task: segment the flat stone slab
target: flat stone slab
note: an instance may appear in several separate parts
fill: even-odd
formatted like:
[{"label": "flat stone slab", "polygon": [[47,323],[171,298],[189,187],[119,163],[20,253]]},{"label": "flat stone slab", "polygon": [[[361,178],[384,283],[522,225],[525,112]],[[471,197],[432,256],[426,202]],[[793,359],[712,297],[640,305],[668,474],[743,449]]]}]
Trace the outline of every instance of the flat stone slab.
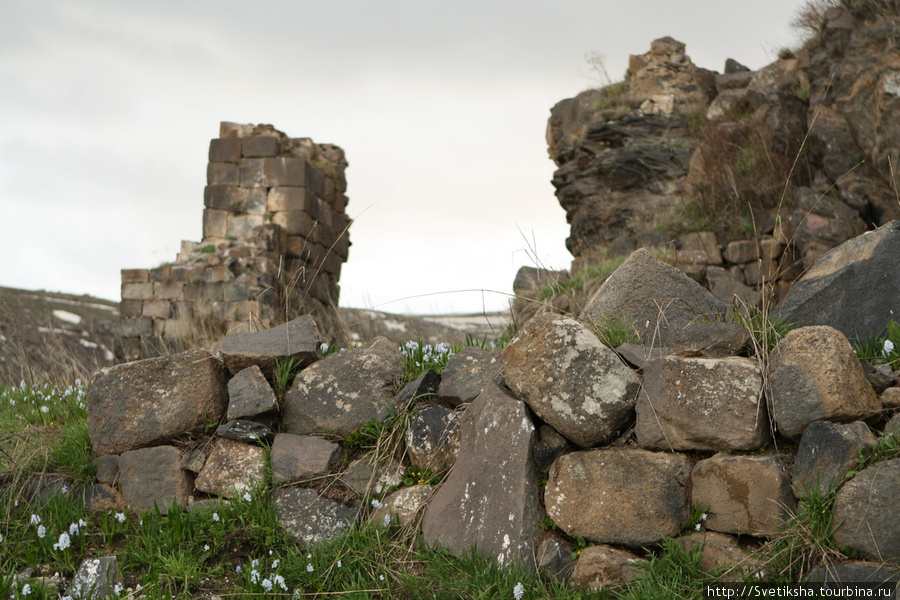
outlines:
[{"label": "flat stone slab", "polygon": [[312,546],[335,537],[348,530],[352,525],[357,515],[357,508],[346,506],[334,500],[320,496],[315,489],[295,488],[282,488],[272,493],[272,504],[274,505],[278,522],[293,538],[303,545]]},{"label": "flat stone slab", "polygon": [[219,352],[230,373],[235,374],[254,365],[258,366],[267,378],[274,379],[276,361],[292,358],[296,361],[298,367],[304,367],[318,360],[321,356],[319,349],[321,340],[315,321],[311,315],[303,315],[287,323],[261,332],[239,332],[228,335],[223,339]]},{"label": "flat stone slab", "polygon": [[218,438],[214,447],[195,481],[196,488],[201,491],[230,498],[239,496],[251,491],[265,480],[265,450],[258,446],[224,438]]},{"label": "flat stone slab", "polygon": [[181,451],[171,446],[159,446],[123,452],[119,458],[119,483],[123,498],[135,511],[152,511],[157,506],[162,514],[166,514],[173,503],[183,509],[187,506],[190,497],[193,491],[192,476],[182,468]]},{"label": "flat stone slab", "polygon": [[228,383],[229,404],[226,417],[229,421],[241,419],[251,419],[256,416],[268,413],[276,413],[278,408],[275,394],[258,365],[252,365],[236,374]]},{"label": "flat stone slab", "polygon": [[273,479],[277,482],[293,482],[320,476],[328,473],[338,458],[340,453],[338,444],[313,436],[305,436],[283,433],[276,435],[271,451],[270,459]]}]

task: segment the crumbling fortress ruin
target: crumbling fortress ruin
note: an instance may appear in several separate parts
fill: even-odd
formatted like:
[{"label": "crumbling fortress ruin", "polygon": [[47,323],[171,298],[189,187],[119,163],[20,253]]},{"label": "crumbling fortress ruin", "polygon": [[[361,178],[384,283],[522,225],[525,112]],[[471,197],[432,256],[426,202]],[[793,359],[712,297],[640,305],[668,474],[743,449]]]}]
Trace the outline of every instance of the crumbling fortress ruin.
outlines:
[{"label": "crumbling fortress ruin", "polygon": [[184,241],[175,262],[149,269],[123,269],[119,357],[130,360],[218,338],[226,332],[261,330],[303,314],[312,314],[327,337],[334,336],[341,266],[347,260],[349,244],[345,171],[347,164],[343,150],[333,144],[315,144],[310,138],[291,138],[269,125],[244,125],[222,122],[218,139],[211,139],[204,202],[202,242]]}]

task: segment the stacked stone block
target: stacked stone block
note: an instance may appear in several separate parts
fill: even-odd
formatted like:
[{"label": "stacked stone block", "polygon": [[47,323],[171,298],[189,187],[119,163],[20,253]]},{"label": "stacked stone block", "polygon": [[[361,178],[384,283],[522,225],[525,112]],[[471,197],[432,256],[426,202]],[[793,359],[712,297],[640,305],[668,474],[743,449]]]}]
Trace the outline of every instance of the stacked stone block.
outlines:
[{"label": "stacked stone block", "polygon": [[[321,321],[329,321],[338,303],[340,270],[348,256],[349,246],[345,169],[347,165],[342,149],[334,145],[313,143],[309,138],[292,138],[268,125],[244,125],[222,122],[219,137],[210,141],[201,243],[184,241],[176,262],[151,269],[128,269],[122,270],[121,357],[130,360],[206,338],[216,338],[229,331],[262,329],[305,313],[313,314]],[[328,334],[329,326],[319,324]]]}]

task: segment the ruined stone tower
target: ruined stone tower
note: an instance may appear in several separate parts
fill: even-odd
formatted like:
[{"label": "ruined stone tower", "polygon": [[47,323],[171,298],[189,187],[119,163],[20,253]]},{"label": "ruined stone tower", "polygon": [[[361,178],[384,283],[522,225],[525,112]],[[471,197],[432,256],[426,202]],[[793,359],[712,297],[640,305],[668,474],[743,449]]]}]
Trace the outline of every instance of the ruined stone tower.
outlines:
[{"label": "ruined stone tower", "polygon": [[349,245],[345,170],[347,163],[342,149],[332,144],[316,144],[308,138],[291,138],[269,125],[244,125],[222,122],[219,137],[211,140],[204,201],[202,242],[183,241],[176,261],[156,268],[122,269],[122,291],[119,358],[130,360],[190,346],[202,345],[232,331],[261,330],[306,313],[314,315],[325,338],[337,336],[337,308],[341,265],[347,260]]}]

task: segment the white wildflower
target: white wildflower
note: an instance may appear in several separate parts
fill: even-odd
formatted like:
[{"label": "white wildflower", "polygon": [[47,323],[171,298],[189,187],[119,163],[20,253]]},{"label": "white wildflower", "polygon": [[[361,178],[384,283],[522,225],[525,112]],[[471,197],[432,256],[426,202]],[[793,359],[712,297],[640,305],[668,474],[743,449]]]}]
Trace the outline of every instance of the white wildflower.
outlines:
[{"label": "white wildflower", "polygon": [[310,563],[308,563],[306,568],[307,572],[314,572],[314,566]]},{"label": "white wildflower", "polygon": [[384,581],[384,575],[380,575],[379,578],[380,581]]},{"label": "white wildflower", "polygon": [[122,592],[124,588],[123,584],[119,583],[116,583],[113,587],[113,591],[119,596]]},{"label": "white wildflower", "polygon": [[271,570],[275,570],[279,567],[280,563],[280,560],[278,559],[274,559],[271,565]]},{"label": "white wildflower", "polygon": [[235,567],[235,572],[239,574],[243,571],[241,566],[239,565]]},{"label": "white wildflower", "polygon": [[260,576],[259,572],[255,569],[252,569],[250,575],[251,583],[257,583],[259,582]]},{"label": "white wildflower", "polygon": [[282,590],[287,591],[287,588],[285,580],[283,576],[277,574],[272,577],[274,583],[279,586]]},{"label": "white wildflower", "polygon": [[273,587],[273,585],[271,581],[267,578],[262,580],[261,584],[263,588],[267,591],[271,591]]},{"label": "white wildflower", "polygon": [[43,525],[39,525],[37,529],[37,533],[38,537],[42,539],[45,537],[46,533],[46,527]]},{"label": "white wildflower", "polygon": [[707,520],[708,516],[708,513],[705,512],[701,514],[700,520],[703,521]]},{"label": "white wildflower", "polygon": [[31,585],[26,583],[22,588],[21,593],[22,596],[26,596],[30,594],[31,592]]},{"label": "white wildflower", "polygon": [[49,408],[46,406],[41,406],[40,409],[41,412],[45,414],[48,413],[49,413]]},{"label": "white wildflower", "polygon": [[115,514],[115,519],[121,523],[125,523],[126,519],[126,515],[122,512],[120,512]]},{"label": "white wildflower", "polygon": [[251,563],[251,568],[253,569],[257,569],[259,565],[259,561],[258,559],[254,559]]},{"label": "white wildflower", "polygon": [[215,522],[219,522],[220,520],[218,513],[214,512],[212,515],[212,520]]},{"label": "white wildflower", "polygon": [[882,353],[883,358],[888,358],[894,349],[894,345],[892,341],[888,339],[886,339],[883,346]]},{"label": "white wildflower", "polygon": [[252,500],[252,496],[248,493],[245,493],[243,496],[243,500],[247,502],[249,502]]},{"label": "white wildflower", "polygon": [[205,544],[203,548],[204,551],[208,551],[210,550],[210,546],[207,544]]},{"label": "white wildflower", "polygon": [[53,545],[54,550],[65,550],[71,546],[70,536],[66,533],[62,532],[59,537],[58,543]]},{"label": "white wildflower", "polygon": [[30,523],[33,525],[37,525],[41,523],[41,519],[39,515],[35,514],[31,514],[30,519]]},{"label": "white wildflower", "polygon": [[372,507],[376,509],[380,509],[384,507],[384,504],[377,499],[372,499],[371,504]]},{"label": "white wildflower", "polygon": [[336,564],[337,568],[341,568],[342,566],[342,561],[340,560],[338,560]]},{"label": "white wildflower", "polygon": [[320,346],[320,352],[323,354],[327,353],[329,349],[329,345],[326,343],[322,343]]},{"label": "white wildflower", "polygon": [[518,582],[513,589],[513,596],[515,600],[521,600],[524,595],[524,587],[522,583]]},{"label": "white wildflower", "polygon": [[385,514],[384,519],[384,524],[386,527],[390,526],[392,519],[390,514]]},{"label": "white wildflower", "polygon": [[694,526],[694,529],[699,532],[701,529],[701,525],[700,523],[696,523]]}]

